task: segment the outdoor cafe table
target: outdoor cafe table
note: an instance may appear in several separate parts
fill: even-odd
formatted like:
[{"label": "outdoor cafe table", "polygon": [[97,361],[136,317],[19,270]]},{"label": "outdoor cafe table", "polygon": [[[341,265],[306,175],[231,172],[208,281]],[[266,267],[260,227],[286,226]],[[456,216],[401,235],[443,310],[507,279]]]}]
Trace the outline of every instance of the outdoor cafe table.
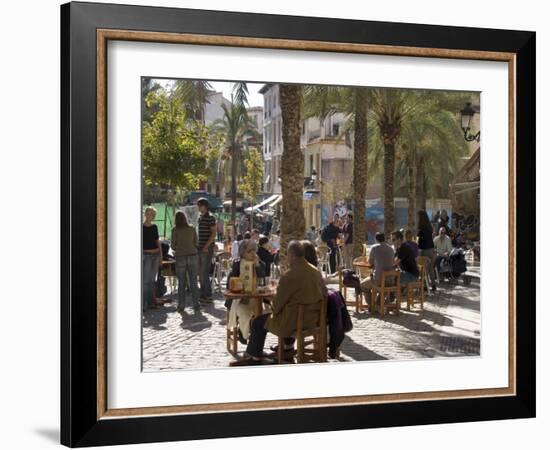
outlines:
[{"label": "outdoor cafe table", "polygon": [[[268,286],[265,291],[257,291],[253,293],[237,292],[233,292],[229,290],[223,290],[224,299],[232,301],[238,299],[248,299],[254,303],[254,318],[263,314],[263,300],[271,301],[275,297],[276,289]],[[235,329],[227,328],[226,346],[229,353],[238,358],[238,332],[236,328]],[[229,309],[227,312],[227,319],[229,322]]]},{"label": "outdoor cafe table", "polygon": [[[359,274],[361,278],[364,278],[363,275],[366,271],[370,276],[370,274],[373,268],[373,266],[366,261],[358,261],[353,263],[355,273],[359,273]],[[366,269],[368,270],[363,270]]]}]

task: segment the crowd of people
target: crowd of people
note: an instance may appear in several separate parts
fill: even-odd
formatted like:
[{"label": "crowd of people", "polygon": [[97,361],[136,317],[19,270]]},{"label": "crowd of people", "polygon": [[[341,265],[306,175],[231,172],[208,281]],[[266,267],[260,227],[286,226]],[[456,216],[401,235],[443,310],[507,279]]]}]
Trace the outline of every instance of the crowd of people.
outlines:
[{"label": "crowd of people", "polygon": [[[328,297],[329,293],[320,269],[318,259],[320,247],[324,245],[328,249],[330,272],[337,272],[337,252],[343,251],[341,264],[349,269],[353,267],[353,216],[350,212],[343,220],[336,214],[323,229],[318,231],[313,227],[307,230],[303,241],[291,241],[287,248],[288,268],[278,281],[275,297],[270,303],[267,313],[255,317],[255,308],[245,299],[227,300],[225,305],[228,310],[228,326],[238,328],[239,341],[247,345],[247,358],[234,364],[260,364],[266,337],[268,331],[285,338],[285,347],[292,348],[294,344],[290,337],[296,322],[297,304],[307,302],[317,304]],[[412,230],[397,230],[391,233],[389,242],[383,233],[376,233],[374,244],[368,254],[368,263],[372,269],[369,276],[360,281],[360,287],[370,305],[372,289],[380,284],[383,271],[399,268],[401,286],[419,279],[418,256],[424,256],[429,262],[426,275],[434,291],[436,287],[434,269],[441,259],[448,257],[454,246],[448,234],[448,216],[442,213],[438,218],[438,234],[434,237],[433,227],[426,212],[422,209],[418,214],[418,227],[415,234]],[[215,217],[209,211],[208,201],[202,197],[197,203],[200,214],[197,228],[190,224],[184,212],[178,211],[175,216],[175,225],[171,233],[170,244],[175,261],[175,274],[178,280],[178,310],[184,315],[186,306],[186,292],[190,293],[192,307],[197,314],[202,304],[212,302],[212,290],[211,273],[218,231]],[[243,230],[233,240],[228,236],[224,243],[224,253],[230,256],[231,270],[227,277],[228,286],[232,277],[239,277],[243,270],[243,264],[252,263],[256,271],[257,279],[264,281],[274,275],[274,268],[278,263],[280,244],[280,230],[264,235],[259,229]],[[143,310],[157,307],[154,298],[155,279],[162,264],[162,248],[157,227],[154,223],[156,211],[151,207],[147,207],[144,214],[143,231]],[[304,319],[306,326],[313,320],[317,320],[319,311],[309,312]]]},{"label": "crowd of people", "polygon": [[[215,218],[209,211],[209,204],[206,199],[202,198],[197,201],[197,205],[200,215],[198,222],[198,229],[188,223],[187,217],[183,211],[177,211],[175,219],[175,224],[171,234],[170,244],[175,260],[175,273],[178,280],[178,297],[180,310],[185,309],[185,294],[188,289],[191,293],[193,308],[197,313],[200,309],[200,301],[207,303],[212,301],[212,288],[210,275],[211,269],[211,264],[216,244],[217,227]],[[155,308],[160,306],[155,300],[155,282],[162,266],[163,254],[157,226],[153,223],[157,211],[152,207],[145,208],[142,236],[143,242],[142,271],[143,287],[142,291],[143,295],[142,303],[144,311],[151,308]]]}]

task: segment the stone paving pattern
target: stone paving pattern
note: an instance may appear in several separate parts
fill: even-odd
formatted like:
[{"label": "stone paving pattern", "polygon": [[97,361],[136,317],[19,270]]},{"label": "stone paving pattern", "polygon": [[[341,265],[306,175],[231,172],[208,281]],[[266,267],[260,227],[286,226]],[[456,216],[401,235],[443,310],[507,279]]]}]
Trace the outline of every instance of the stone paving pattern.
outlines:
[{"label": "stone paving pattern", "polygon": [[[434,295],[426,295],[423,311],[417,306],[408,312],[404,307],[398,317],[391,313],[381,318],[376,314],[365,312],[355,313],[354,307],[348,307],[354,326],[343,342],[339,359],[328,362],[343,362],[389,359],[409,359],[479,355],[480,343],[480,287],[475,281],[467,287],[461,281],[455,285],[442,283]],[[143,370],[147,372],[153,371],[227,367],[234,358],[226,350],[226,311],[222,294],[218,292],[214,296],[214,303],[204,305],[200,313],[195,315],[190,308],[183,316],[176,311],[177,301],[167,302],[162,308],[148,311],[144,316],[143,337]],[[277,338],[269,333],[265,351],[277,342]],[[239,344],[239,351],[244,351],[246,346]],[[348,296],[353,298],[353,290],[348,290]],[[337,288],[337,284],[328,286]]]}]

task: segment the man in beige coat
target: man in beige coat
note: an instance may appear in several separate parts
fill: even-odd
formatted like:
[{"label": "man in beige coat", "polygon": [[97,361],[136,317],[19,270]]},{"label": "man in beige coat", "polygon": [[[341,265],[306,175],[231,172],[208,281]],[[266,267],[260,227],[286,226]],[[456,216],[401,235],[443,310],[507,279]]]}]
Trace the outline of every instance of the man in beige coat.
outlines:
[{"label": "man in beige coat", "polygon": [[280,337],[284,337],[286,346],[294,342],[290,337],[296,330],[299,304],[305,304],[303,323],[303,328],[310,328],[318,325],[319,313],[319,308],[323,299],[322,280],[320,272],[305,260],[303,245],[298,241],[290,241],[287,254],[289,265],[289,269],[281,278],[278,286],[276,295],[272,303],[272,313],[259,316],[252,321],[251,333],[246,352],[249,358],[231,364],[232,366],[239,365],[256,365],[261,363],[266,336],[268,331]]}]

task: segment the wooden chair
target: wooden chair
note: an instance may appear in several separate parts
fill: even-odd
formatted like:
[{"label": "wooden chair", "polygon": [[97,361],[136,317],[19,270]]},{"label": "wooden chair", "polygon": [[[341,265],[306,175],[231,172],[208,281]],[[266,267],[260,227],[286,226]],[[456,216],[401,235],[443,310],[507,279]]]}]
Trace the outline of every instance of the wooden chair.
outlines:
[{"label": "wooden chair", "polygon": [[406,294],[407,310],[411,310],[409,308],[415,304],[420,304],[421,309],[423,309],[424,297],[424,291],[425,265],[418,262],[418,258],[424,258],[428,261],[428,257],[417,257],[417,264],[420,272],[418,280],[415,282],[411,282],[406,285]]},{"label": "wooden chair", "polygon": [[347,300],[347,285],[346,287],[343,283],[343,269],[341,269],[338,271],[339,277],[339,289],[343,296],[345,301]]},{"label": "wooden chair", "polygon": [[[367,263],[369,258],[365,256],[361,256],[353,259],[352,264],[355,271],[358,276],[362,280],[371,275],[371,269],[366,267],[356,265],[359,263]],[[358,313],[365,309],[368,309],[368,306],[364,300],[363,292],[360,292],[359,295],[356,295],[355,301],[348,301],[346,296],[344,296],[346,306],[354,306],[357,313]],[[340,283],[343,285],[343,282]]]},{"label": "wooden chair", "polygon": [[170,287],[170,295],[173,296],[176,291],[176,287],[178,287],[178,282],[175,269],[175,261],[163,261],[161,268],[161,276],[165,277]]},{"label": "wooden chair", "polygon": [[355,301],[348,300],[347,295],[347,287],[343,283],[343,269],[339,269],[338,273],[339,277],[339,288],[342,293],[344,300],[345,306],[354,306],[356,313],[358,313],[367,307],[363,302],[363,296],[362,292],[356,293]]},{"label": "wooden chair", "polygon": [[[236,355],[238,352],[238,327],[227,327],[226,334],[226,345],[227,351],[231,354]],[[229,321],[229,310],[226,311],[226,323],[230,322]]]},{"label": "wooden chair", "polygon": [[[303,329],[303,319],[306,308],[313,308],[315,304],[298,304],[298,314],[295,333],[291,337],[296,338],[297,350],[297,364],[308,362],[327,362],[327,335],[326,312],[326,300],[324,299],[317,304],[320,309],[318,326],[308,329]],[[279,336],[278,343],[278,364],[284,363],[284,338]]]},{"label": "wooden chair", "polygon": [[[380,316],[383,317],[386,311],[395,310],[397,316],[399,315],[400,307],[400,295],[401,293],[400,278],[401,271],[397,270],[382,271],[381,285],[372,287],[371,291],[372,301],[371,307],[374,311],[377,301],[378,303]],[[395,294],[395,303],[390,302],[391,294]]]},{"label": "wooden chair", "polygon": [[223,277],[228,275],[231,269],[231,253],[221,253],[216,259],[214,269],[214,273],[212,279],[212,287],[218,292],[222,292],[222,283]]}]

